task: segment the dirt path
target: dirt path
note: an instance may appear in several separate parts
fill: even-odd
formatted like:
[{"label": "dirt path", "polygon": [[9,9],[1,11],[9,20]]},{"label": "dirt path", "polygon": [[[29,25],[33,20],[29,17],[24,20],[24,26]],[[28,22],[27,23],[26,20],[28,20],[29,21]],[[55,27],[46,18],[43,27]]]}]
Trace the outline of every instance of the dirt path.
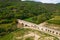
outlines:
[{"label": "dirt path", "polygon": [[44,23],[40,23],[39,26],[43,26],[42,27],[46,25],[46,22],[42,22]]}]

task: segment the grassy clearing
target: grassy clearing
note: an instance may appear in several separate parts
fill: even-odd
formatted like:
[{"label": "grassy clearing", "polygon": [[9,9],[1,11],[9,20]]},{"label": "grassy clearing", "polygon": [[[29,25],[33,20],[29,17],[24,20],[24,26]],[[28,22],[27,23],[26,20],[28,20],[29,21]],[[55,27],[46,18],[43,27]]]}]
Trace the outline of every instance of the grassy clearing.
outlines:
[{"label": "grassy clearing", "polygon": [[55,17],[47,21],[47,22],[46,26],[53,29],[60,30],[60,16],[55,16]]},{"label": "grassy clearing", "polygon": [[52,24],[56,24],[60,25],[60,16],[56,16],[52,19],[47,21],[48,23]]}]

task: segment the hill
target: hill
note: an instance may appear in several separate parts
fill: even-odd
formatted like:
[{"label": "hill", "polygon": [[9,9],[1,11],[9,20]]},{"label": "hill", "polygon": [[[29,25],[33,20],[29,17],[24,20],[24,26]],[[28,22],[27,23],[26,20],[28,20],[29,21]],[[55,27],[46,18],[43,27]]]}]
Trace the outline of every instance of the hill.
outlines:
[{"label": "hill", "polygon": [[47,27],[58,30],[60,31],[60,16],[55,16],[55,17],[47,21],[45,25]]},{"label": "hill", "polygon": [[[16,22],[17,21],[17,19],[22,19],[23,20],[29,19],[30,22],[31,22],[31,20],[32,20],[32,22],[37,23],[38,24],[48,20],[56,16],[60,16],[60,4],[45,4],[40,2],[34,2],[32,1],[30,2],[30,1],[20,1],[20,0],[0,0],[0,36],[4,36],[5,34],[15,31],[17,29],[16,27],[17,27],[16,24],[18,23]],[[31,18],[32,17],[32,18]],[[31,18],[31,19],[30,18]],[[37,19],[36,18],[37,18]],[[33,19],[33,20],[32,19]],[[36,20],[37,20],[37,21]],[[59,20],[60,21],[60,20]],[[35,22],[36,21],[36,22]]]}]

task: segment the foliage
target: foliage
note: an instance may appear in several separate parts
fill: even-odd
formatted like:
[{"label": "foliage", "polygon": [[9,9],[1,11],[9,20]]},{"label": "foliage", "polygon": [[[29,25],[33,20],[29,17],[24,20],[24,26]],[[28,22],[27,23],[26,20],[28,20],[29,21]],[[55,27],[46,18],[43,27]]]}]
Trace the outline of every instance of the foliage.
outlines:
[{"label": "foliage", "polygon": [[[48,13],[49,14],[44,13],[43,14],[36,16],[35,16],[31,18],[25,19],[27,21],[32,22],[38,24],[50,19],[51,17],[52,19],[51,14],[50,12],[50,14]],[[47,15],[48,15],[48,16],[47,17]]]},{"label": "foliage", "polygon": [[50,20],[46,21],[51,24],[56,24],[60,25],[60,16],[56,16]]},{"label": "foliage", "polygon": [[[39,37],[44,39],[44,37],[52,37],[55,38],[52,40],[60,40],[56,37],[54,37],[50,35],[50,36],[49,35],[49,34],[44,33],[39,31],[26,28],[25,29],[23,28],[21,29],[19,29],[6,35],[1,37],[0,36],[0,40],[20,40],[20,39],[15,39],[17,38],[15,37],[23,37],[25,35],[29,34],[31,32],[35,33],[36,32],[38,36],[38,34],[42,37]],[[29,40],[27,39],[31,40],[35,37],[30,38],[32,37],[27,37],[26,40]],[[23,40],[24,38],[21,39],[21,40]]]},{"label": "foliage", "polygon": [[[23,19],[24,20],[28,18],[28,20],[38,24],[39,23],[43,22],[50,19],[52,14],[55,16],[56,14],[59,15],[60,15],[60,4],[46,4],[39,2],[28,1],[14,0],[0,0],[0,33],[3,34],[8,33],[6,32],[11,32],[11,31],[16,29],[16,19]],[[54,15],[54,13],[55,13],[55,14]],[[39,16],[38,17],[38,15],[39,15]],[[52,17],[53,17],[53,16],[52,15]],[[31,19],[31,17],[32,17],[32,18]],[[59,21],[60,21],[60,20],[59,19]]]}]

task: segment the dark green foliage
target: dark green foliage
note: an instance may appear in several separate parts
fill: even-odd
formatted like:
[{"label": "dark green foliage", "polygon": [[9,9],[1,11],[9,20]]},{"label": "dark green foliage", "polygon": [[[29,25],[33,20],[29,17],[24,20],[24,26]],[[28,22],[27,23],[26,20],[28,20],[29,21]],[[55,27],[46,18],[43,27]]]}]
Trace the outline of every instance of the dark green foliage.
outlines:
[{"label": "dark green foliage", "polygon": [[17,29],[17,25],[15,21],[13,19],[11,23],[11,19],[10,21],[5,21],[5,20],[1,22],[0,25],[0,36],[4,36],[6,34],[16,30]]},{"label": "dark green foliage", "polygon": [[[37,2],[9,2],[9,1],[8,2],[4,2],[4,3],[2,2],[2,3],[0,3],[1,5],[0,5],[0,14],[1,14],[0,19],[4,19],[7,18],[7,19],[11,19],[11,18],[20,18],[21,19],[29,18],[29,17],[36,16],[36,15],[39,15],[43,13],[51,13],[52,12],[52,10],[54,11],[55,10],[56,10],[54,7],[51,8],[50,6],[49,6],[46,8],[46,4],[38,3]],[[52,8],[54,8],[54,10]],[[50,5],[53,6],[53,5]],[[54,5],[54,6],[56,6]],[[5,16],[3,17],[3,16]]]},{"label": "dark green foliage", "polygon": [[[41,23],[47,20],[49,20],[51,18],[51,15],[53,15],[52,17],[55,16],[57,14],[57,15],[60,15],[60,4],[44,4],[40,2],[33,2],[33,1],[29,2],[29,1],[24,1],[22,2],[21,0],[0,0],[0,33],[3,34],[8,32],[11,32],[14,31],[16,29],[16,23],[18,23],[16,22],[17,20],[16,19],[23,19],[23,20],[28,18],[30,18],[30,19],[27,20],[31,21],[38,24],[38,23]],[[56,14],[54,15],[54,13]],[[40,15],[38,16],[38,15]],[[31,18],[31,17],[33,17]],[[58,13],[58,14],[57,13]]]},{"label": "dark green foliage", "polygon": [[50,19],[51,17],[52,19],[51,15],[53,14],[50,13],[46,14],[48,13],[43,13],[43,14],[36,16],[35,16],[31,18],[25,19],[27,21],[32,22],[38,24],[39,24],[45,21]]}]

